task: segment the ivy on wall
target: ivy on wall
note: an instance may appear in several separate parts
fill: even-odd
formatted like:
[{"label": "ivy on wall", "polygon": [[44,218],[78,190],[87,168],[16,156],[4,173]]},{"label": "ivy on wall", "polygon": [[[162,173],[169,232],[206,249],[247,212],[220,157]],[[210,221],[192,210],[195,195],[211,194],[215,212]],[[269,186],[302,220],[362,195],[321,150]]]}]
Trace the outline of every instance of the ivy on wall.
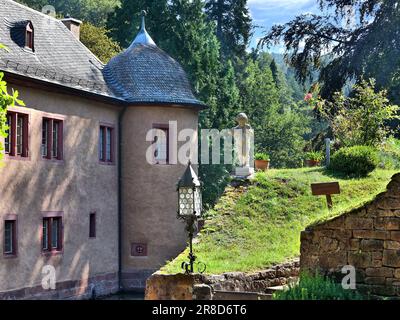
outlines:
[{"label": "ivy on wall", "polygon": [[[7,123],[7,108],[10,106],[15,106],[16,104],[20,106],[26,106],[22,101],[18,99],[19,94],[17,90],[12,90],[12,94],[9,94],[7,88],[7,83],[3,80],[4,74],[0,72],[0,136],[5,138],[8,134],[7,132],[8,128]],[[2,159],[3,155],[2,151],[5,149],[3,145],[0,141],[0,160]],[[0,43],[0,50],[8,50],[4,45]]]}]

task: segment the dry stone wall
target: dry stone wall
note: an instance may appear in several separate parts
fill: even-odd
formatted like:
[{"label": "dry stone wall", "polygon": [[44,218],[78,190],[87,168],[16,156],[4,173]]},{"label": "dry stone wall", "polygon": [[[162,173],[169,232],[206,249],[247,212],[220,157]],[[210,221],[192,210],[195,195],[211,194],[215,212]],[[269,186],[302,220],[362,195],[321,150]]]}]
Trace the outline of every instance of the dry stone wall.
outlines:
[{"label": "dry stone wall", "polygon": [[343,277],[341,270],[344,265],[353,265],[356,269],[357,289],[363,292],[380,296],[400,296],[400,174],[395,174],[388,185],[386,191],[378,195],[374,200],[362,207],[326,222],[307,228],[301,235],[301,254],[300,265],[301,271],[314,271],[318,270],[323,273]]},{"label": "dry stone wall", "polygon": [[269,287],[280,286],[296,281],[298,277],[300,268],[298,259],[286,263],[274,266],[266,270],[251,273],[237,272],[226,273],[219,275],[207,275],[195,274],[191,275],[181,274],[163,274],[159,272],[154,273],[146,282],[146,300],[206,300],[219,299],[219,293],[223,292],[225,296],[227,292],[236,293],[242,293],[241,299],[248,299],[251,297],[245,293],[254,293],[253,297],[267,292]]}]

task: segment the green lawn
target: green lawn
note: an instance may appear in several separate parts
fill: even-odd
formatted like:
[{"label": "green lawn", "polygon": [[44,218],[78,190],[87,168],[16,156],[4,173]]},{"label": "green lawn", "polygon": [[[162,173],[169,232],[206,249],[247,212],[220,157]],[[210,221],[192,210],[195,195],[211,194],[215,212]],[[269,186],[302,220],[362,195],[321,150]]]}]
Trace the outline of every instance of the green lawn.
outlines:
[{"label": "green lawn", "polygon": [[[206,225],[197,240],[194,249],[199,261],[206,263],[207,267],[206,273],[216,274],[234,271],[253,271],[266,268],[272,264],[281,262],[299,255],[300,241],[300,232],[307,226],[319,220],[328,218],[359,206],[384,190],[391,177],[396,172],[391,170],[376,170],[366,178],[358,179],[339,179],[328,175],[321,169],[299,169],[270,170],[266,173],[258,173],[252,186],[245,192],[236,191],[230,188],[220,200],[214,209],[206,213]],[[333,196],[334,209],[331,213],[327,210],[325,197],[316,197],[311,195],[310,184],[314,182],[327,182],[339,180],[342,194]],[[162,268],[163,272],[170,273],[181,272],[180,263],[187,258],[186,250],[174,260]]]}]

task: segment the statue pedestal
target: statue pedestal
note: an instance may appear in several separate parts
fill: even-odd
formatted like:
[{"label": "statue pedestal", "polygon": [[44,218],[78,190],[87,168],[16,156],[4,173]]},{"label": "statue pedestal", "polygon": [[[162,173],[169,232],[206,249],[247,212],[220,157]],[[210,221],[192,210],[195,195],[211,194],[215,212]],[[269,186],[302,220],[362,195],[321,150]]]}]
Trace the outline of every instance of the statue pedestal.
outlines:
[{"label": "statue pedestal", "polygon": [[236,167],[235,170],[235,176],[240,177],[246,177],[250,176],[254,174],[254,168],[248,167]]}]

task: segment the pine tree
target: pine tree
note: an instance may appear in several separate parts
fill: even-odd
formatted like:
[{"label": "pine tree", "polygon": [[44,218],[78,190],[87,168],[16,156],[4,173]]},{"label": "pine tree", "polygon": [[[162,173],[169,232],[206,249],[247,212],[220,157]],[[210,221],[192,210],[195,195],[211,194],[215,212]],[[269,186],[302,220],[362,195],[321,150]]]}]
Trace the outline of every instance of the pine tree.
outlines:
[{"label": "pine tree", "polygon": [[216,34],[221,43],[223,56],[226,57],[232,57],[236,56],[240,58],[244,58],[246,54],[246,49],[249,43],[252,33],[252,23],[247,4],[247,0],[207,0],[205,5],[206,11],[210,19],[216,22],[217,27]]},{"label": "pine tree", "polygon": [[156,42],[160,47],[170,31],[170,27],[168,23],[169,17],[168,0],[122,0],[120,6],[116,8],[114,12],[110,14],[107,25],[107,29],[110,30],[110,36],[119,43],[121,47],[126,48],[130,45],[137,33],[140,27],[141,19],[140,19],[142,10],[147,11],[146,26],[155,42]]}]

